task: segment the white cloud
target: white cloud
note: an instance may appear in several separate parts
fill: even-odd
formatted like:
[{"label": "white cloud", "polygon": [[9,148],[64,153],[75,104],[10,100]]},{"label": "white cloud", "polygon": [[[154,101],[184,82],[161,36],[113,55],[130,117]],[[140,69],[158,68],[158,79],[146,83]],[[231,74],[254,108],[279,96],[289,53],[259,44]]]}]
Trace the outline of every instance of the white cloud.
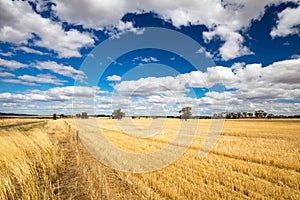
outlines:
[{"label": "white cloud", "polygon": [[159,60],[155,57],[152,56],[148,57],[144,57],[140,56],[138,57],[137,57],[132,60],[134,62],[138,62],[136,61],[141,62],[147,63],[154,62],[158,62]]},{"label": "white cloud", "polygon": [[105,0],[100,3],[96,0],[79,1],[81,0],[65,1],[55,0],[56,5],[53,9],[61,19],[71,23],[82,25],[87,28],[93,28],[102,30],[106,28],[110,30],[118,29],[123,30],[127,29],[132,32],[133,26],[131,22],[122,23],[120,21],[126,13],[134,13],[153,12],[157,14],[166,21],[170,21],[175,27],[194,25],[204,25],[210,30],[202,36],[208,41],[217,36],[225,42],[220,49],[220,54],[223,60],[227,60],[252,53],[248,48],[244,46],[244,39],[240,32],[249,27],[253,21],[258,20],[263,16],[267,5],[278,4],[285,1],[281,0],[242,1],[234,0],[227,0],[223,1],[215,0],[208,1],[204,0],[193,1],[189,0],[167,0],[163,1],[155,0],[145,0],[141,1],[133,0],[122,1],[114,0]]},{"label": "white cloud", "polygon": [[121,77],[117,75],[111,75],[113,76],[108,76],[106,79],[106,80],[111,81],[120,81],[121,79]]},{"label": "white cloud", "polygon": [[278,19],[276,27],[274,27],[270,33],[270,34],[272,38],[279,37],[283,37],[289,35],[296,34],[300,35],[299,33],[300,31],[299,27],[300,23],[300,14],[299,16],[300,10],[300,6],[296,7],[298,8],[287,8],[278,14]]},{"label": "white cloud", "polygon": [[6,72],[0,72],[0,77],[15,77],[15,74],[10,73]]},{"label": "white cloud", "polygon": [[7,57],[10,57],[14,55],[13,52],[3,52],[0,48],[0,55]]},{"label": "white cloud", "polygon": [[179,92],[189,91],[185,88],[185,83],[180,80],[173,77],[167,76],[169,77],[162,77],[158,78],[154,77],[142,78],[136,81],[123,81],[120,83],[114,86],[115,92],[122,96],[127,96],[131,97],[138,96],[149,96],[157,94],[175,94]]},{"label": "white cloud", "polygon": [[196,88],[210,88],[217,84],[225,84],[226,85],[234,81],[234,74],[230,68],[219,66],[215,66],[217,67],[209,67],[206,72],[196,71],[195,71],[177,76],[178,77],[175,78],[180,80],[191,87]]},{"label": "white cloud", "polygon": [[18,104],[14,103],[4,103],[3,102],[2,107],[14,107]]},{"label": "white cloud", "polygon": [[118,38],[123,34],[129,32],[136,33],[134,34],[140,35],[144,33],[144,29],[142,28],[135,28],[132,22],[127,22],[119,21],[117,25],[115,26],[113,26],[105,27],[105,32],[109,34],[112,38]]},{"label": "white cloud", "polygon": [[33,64],[32,63],[32,67],[36,68],[40,70],[48,70],[61,75],[75,79],[77,79],[81,81],[86,77],[85,73],[72,67],[73,66],[67,66],[60,64],[57,63],[53,61],[48,61],[44,62],[37,62]]},{"label": "white cloud", "polygon": [[35,63],[28,65],[12,60],[5,60],[0,58],[0,69],[3,68],[14,71],[15,70],[22,68],[30,68],[28,67],[35,68],[41,70],[48,70],[54,73],[65,76],[65,77],[69,77],[75,80],[76,79],[80,81],[83,81],[84,77],[85,79],[86,77],[85,73],[72,67],[73,66],[68,66],[54,62],[55,61],[47,61],[43,62],[39,61]]},{"label": "white cloud", "polygon": [[[245,111],[252,112],[258,109],[263,109],[270,113],[277,114],[296,114],[300,112],[300,104],[294,101],[300,99],[300,81],[299,73],[300,59],[293,59],[280,61],[264,67],[260,64],[251,64],[237,63],[230,67],[217,66],[208,68],[205,72],[196,71],[179,75],[175,77],[154,77],[144,78],[134,81],[123,81],[114,86],[115,90],[112,97],[107,94],[103,95],[104,91],[97,87],[76,87],[72,86],[64,87],[57,87],[43,91],[39,90],[30,90],[20,94],[4,93],[0,93],[0,101],[3,103],[11,103],[19,105],[18,108],[26,110],[26,108],[21,106],[25,103],[29,105],[35,102],[46,102],[47,106],[36,104],[39,106],[38,111],[51,112],[58,111],[71,112],[72,104],[72,96],[75,96],[75,102],[76,111],[85,110],[92,112],[110,114],[113,109],[121,107],[128,114],[144,114],[149,115],[154,113],[160,115],[178,115],[178,110],[184,106],[191,106],[194,115],[210,115],[214,112],[228,111],[232,112]],[[212,86],[216,84],[224,84],[226,88],[232,90],[223,92],[211,91],[205,93],[203,97],[197,98],[188,95],[193,88],[204,88]],[[9,110],[9,108],[2,106],[2,110]],[[92,103],[86,103],[86,100],[92,100]]]},{"label": "white cloud", "polygon": [[[13,74],[6,72],[0,72],[0,77],[4,77],[0,80],[2,82],[18,84],[33,86],[37,86],[37,83],[44,83],[58,85],[63,85],[63,82],[67,82],[62,80],[56,79],[58,78],[54,76],[49,74],[38,74],[34,76],[28,75],[17,76],[17,78],[15,74]],[[6,79],[3,79],[4,78]]]},{"label": "white cloud", "polygon": [[16,51],[17,50],[25,51],[23,52],[29,53],[41,55],[42,55],[46,54],[42,52],[28,47],[22,46],[18,47],[17,46],[14,50]]},{"label": "white cloud", "polygon": [[[280,103],[281,99],[287,101],[300,99],[300,86],[299,79],[300,59],[293,59],[280,61],[264,67],[260,64],[251,64],[237,63],[231,67],[218,66],[209,68],[204,72],[196,71],[174,77],[154,77],[144,78],[134,81],[123,81],[116,85],[114,85],[115,93],[113,97],[106,96],[99,96],[104,92],[96,87],[81,87],[76,89],[74,94],[75,86],[69,87],[57,87],[45,91],[37,90],[32,90],[21,94],[1,93],[0,98],[1,102],[7,103],[44,101],[42,102],[70,102],[73,94],[79,102],[77,106],[81,105],[80,102],[84,105],[84,100],[89,99],[96,99],[94,102],[100,105],[109,105],[113,102],[112,106],[97,107],[98,111],[109,112],[109,108],[113,108],[113,106],[118,106],[126,108],[129,113],[132,111],[138,113],[138,110],[132,109],[142,106],[148,108],[143,110],[143,113],[149,113],[154,105],[161,105],[163,109],[162,115],[165,111],[169,114],[177,114],[178,109],[185,105],[192,106],[195,113],[208,114],[213,111],[224,111],[225,103],[229,111],[252,111],[261,108],[274,113],[286,113],[295,114],[299,109],[299,104],[295,103]],[[211,91],[206,93],[204,97],[198,98],[186,96],[190,88],[204,88],[211,87],[216,84],[222,84],[228,89],[234,89],[230,91],[222,92]],[[21,81],[34,84],[34,77],[24,76],[21,80],[4,79],[8,82],[14,82]],[[277,109],[277,112],[273,111]]]},{"label": "white cloud", "polygon": [[[102,92],[99,87],[95,87],[75,86],[68,86],[66,87],[55,87],[44,91],[40,90],[30,90],[26,91],[22,94],[13,94],[8,92],[4,93],[0,93],[0,101],[3,102],[10,103],[23,102],[21,103],[28,102],[36,102],[40,101],[47,102],[54,102],[59,101],[64,102],[72,100],[72,96],[73,97],[80,99],[81,98],[85,99],[94,98],[94,97]],[[73,102],[68,102],[71,103]]]},{"label": "white cloud", "polygon": [[[8,42],[16,44],[27,44],[29,39],[34,39],[34,45],[47,48],[48,49],[53,50],[57,53],[59,57],[81,57],[79,50],[83,47],[90,46],[94,44],[94,40],[89,34],[85,33],[80,33],[79,31],[72,29],[68,31],[63,31],[61,23],[51,21],[50,19],[44,18],[39,15],[33,11],[31,7],[27,1],[14,1],[0,0],[0,11],[1,15],[0,20],[0,40],[3,42]],[[40,39],[36,39],[34,36],[35,33]]]},{"label": "white cloud", "polygon": [[152,57],[147,58],[143,58],[142,61],[146,63],[152,62],[156,62],[160,61],[156,58],[151,56]]},{"label": "white cloud", "polygon": [[62,85],[63,82],[67,82],[62,80],[56,79],[58,78],[54,76],[49,74],[39,74],[34,76],[28,75],[18,76],[18,80],[19,79],[23,81],[30,82],[41,83],[45,83],[57,85]]},{"label": "white cloud", "polygon": [[[225,106],[230,110],[235,111],[252,111],[262,105],[270,104],[264,107],[275,113],[282,113],[284,109],[274,111],[270,105],[283,106],[285,103],[277,103],[283,100],[288,101],[292,101],[300,99],[300,59],[292,59],[290,60],[285,60],[263,67],[262,64],[251,64],[237,63],[230,67],[219,66],[207,68],[207,72],[195,71],[173,77],[161,77],[157,78],[153,77],[144,78],[134,81],[124,81],[114,86],[116,94],[128,99],[126,106],[134,107],[138,105],[149,107],[158,104],[158,105],[167,106],[179,104],[181,105],[190,105],[195,109],[200,106],[205,108],[200,108],[199,112],[226,111]],[[232,90],[223,92],[210,91],[206,93],[204,97],[198,98],[187,96],[188,88],[210,88],[217,84],[221,84]],[[296,103],[286,103],[288,108],[285,113],[292,113],[296,114],[300,106]],[[293,107],[298,106],[293,111]],[[139,100],[132,100],[138,98]]]},{"label": "white cloud", "polygon": [[[222,59],[227,60],[245,55],[252,54],[251,50],[244,46],[244,39],[242,35],[243,31],[250,27],[252,22],[260,19],[263,15],[267,6],[284,2],[283,0],[240,1],[236,0],[223,0],[225,1],[213,0],[209,1],[203,0],[194,1],[188,0],[167,0],[163,1],[153,0],[126,0],[122,1],[114,0],[104,0],[100,3],[96,0],[88,0],[84,1],[78,0],[67,1],[53,0],[55,4],[52,8],[57,16],[62,20],[72,24],[81,25],[85,28],[90,28],[99,30],[103,30],[117,38],[121,33],[130,31],[138,34],[142,34],[144,30],[134,27],[134,22],[124,22],[120,19],[127,13],[138,13],[153,12],[166,21],[171,22],[174,26],[179,28],[183,26],[196,25],[204,25],[209,29],[203,35],[207,42],[216,37],[225,42],[220,48],[219,52]],[[42,17],[34,12],[27,2],[19,1],[9,1],[1,0],[2,14],[0,24],[0,39],[5,42],[12,42],[18,44],[22,43],[26,44],[28,40],[34,38],[32,33],[37,34],[42,40],[35,40],[35,45],[51,49],[58,53],[60,57],[77,57],[81,56],[79,50],[83,47],[94,45],[94,39],[86,33],[81,33],[73,29],[65,32],[61,27],[61,23],[52,21]],[[296,9],[287,9],[279,14],[279,20],[278,25],[272,32],[273,36],[290,34],[298,32],[294,25],[299,24],[299,19],[296,14],[300,7]],[[44,9],[44,2],[38,1],[37,9]],[[293,2],[299,2],[295,0]]]},{"label": "white cloud", "polygon": [[[247,99],[237,98],[235,93],[230,92],[220,93],[214,92],[206,94],[208,95],[198,100],[201,104],[199,109],[208,113],[213,111],[214,112],[239,112],[244,111],[249,112],[253,112],[260,109],[267,111],[269,113],[277,114],[294,115],[300,113],[300,108],[299,103],[291,103],[272,101],[256,101],[251,99]],[[253,94],[256,92],[250,92]],[[264,95],[263,91],[261,94]],[[223,107],[226,106],[226,108]]]},{"label": "white cloud", "polygon": [[278,83],[287,84],[292,84],[290,85],[296,84],[300,84],[300,58],[296,59],[294,59],[276,62],[263,69],[262,76],[262,78],[267,80],[270,82],[280,84]]},{"label": "white cloud", "polygon": [[205,57],[209,58],[213,58],[213,56],[210,52],[206,51],[204,47],[201,47],[196,53],[204,54],[205,56]]},{"label": "white cloud", "polygon": [[1,82],[10,83],[15,84],[19,84],[31,86],[38,86],[36,85],[38,84],[34,83],[23,81],[19,79],[0,79]]},{"label": "white cloud", "polygon": [[224,26],[220,26],[216,28],[216,30],[208,32],[204,32],[203,35],[207,42],[208,41],[212,39],[212,38],[216,36],[220,36],[221,40],[225,41],[225,43],[221,46],[219,50],[221,56],[223,60],[227,60],[245,55],[253,54],[247,47],[243,46],[244,39],[241,34],[235,31],[231,30],[231,28]]},{"label": "white cloud", "polygon": [[5,60],[1,58],[0,59],[0,67],[2,67],[6,68],[10,70],[15,70],[21,68],[27,68],[28,66],[28,65],[12,60]]},{"label": "white cloud", "polygon": [[78,0],[66,1],[54,0],[53,2],[57,5],[53,8],[56,13],[62,20],[70,22],[78,25],[82,25],[86,28],[92,28],[102,30],[105,26],[117,25],[120,21],[120,20],[126,12],[135,11],[135,4],[137,4],[137,0],[130,1],[108,0],[102,0],[100,4],[98,0],[90,0],[84,1]]},{"label": "white cloud", "polygon": [[[52,8],[60,19],[67,22],[80,25],[86,28],[91,28],[101,30],[106,30],[112,35],[117,37],[124,32],[130,31],[139,34],[143,33],[143,30],[136,28],[132,22],[125,22],[121,21],[122,17],[127,13],[132,13],[155,12],[163,19],[171,22],[177,27],[203,24],[210,30],[202,35],[208,41],[217,36],[225,42],[219,49],[222,59],[227,60],[252,53],[248,48],[243,45],[244,39],[240,32],[244,30],[250,26],[252,21],[259,20],[263,15],[267,5],[278,4],[285,1],[279,0],[245,1],[230,0],[222,1],[215,0],[207,1],[203,0],[195,1],[186,0],[170,1],[168,0],[163,2],[155,0],[142,1],[132,0],[123,1],[111,0],[105,0],[100,3],[96,0],[88,0],[83,2],[79,0],[67,1],[54,0],[55,4]],[[10,42],[18,44],[22,43],[26,44],[28,40],[33,38],[32,32],[36,34],[42,39],[34,41],[36,45],[57,51],[60,57],[77,57],[81,56],[79,50],[83,47],[93,45],[94,41],[91,36],[86,33],[81,33],[73,29],[65,32],[61,27],[61,24],[42,17],[33,11],[27,2],[19,1],[13,1],[13,2],[1,0],[2,14],[0,24],[0,39],[5,42]],[[298,33],[299,32],[295,26],[299,24],[298,9],[287,8],[279,14],[279,20],[278,25],[271,33],[272,37]],[[37,7],[42,9],[44,4],[42,1],[38,1]],[[199,12],[199,10],[205,10],[205,12]],[[42,29],[39,27],[48,27]]]}]

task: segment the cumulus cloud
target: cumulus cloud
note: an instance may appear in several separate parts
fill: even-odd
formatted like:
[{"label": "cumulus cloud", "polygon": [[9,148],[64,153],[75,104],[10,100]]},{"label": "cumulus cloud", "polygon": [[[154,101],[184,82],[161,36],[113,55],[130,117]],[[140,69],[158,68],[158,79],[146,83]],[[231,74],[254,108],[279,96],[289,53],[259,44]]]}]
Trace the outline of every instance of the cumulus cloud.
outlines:
[{"label": "cumulus cloud", "polygon": [[117,25],[120,21],[120,20],[126,12],[135,11],[134,5],[138,3],[135,0],[131,1],[105,0],[100,3],[96,0],[88,0],[84,2],[80,0],[65,1],[55,0],[53,2],[57,5],[53,9],[60,18],[65,21],[73,23],[73,24],[82,25],[86,28],[92,28],[96,29],[101,30],[106,26]]},{"label": "cumulus cloud", "polygon": [[278,14],[278,20],[276,25],[272,30],[270,33],[270,34],[272,38],[279,37],[283,37],[288,35],[297,34],[299,35],[300,29],[299,31],[300,19],[300,14],[299,16],[300,10],[300,6],[296,7],[298,8],[287,8]]},{"label": "cumulus cloud", "polygon": [[254,54],[245,46],[243,46],[244,39],[240,33],[236,32],[225,26],[220,26],[216,28],[216,30],[208,32],[204,32],[203,35],[207,42],[216,36],[220,36],[221,40],[225,41],[225,43],[221,46],[219,50],[221,56],[223,60],[227,60],[245,55]]},{"label": "cumulus cloud", "polygon": [[85,77],[86,79],[86,77],[85,73],[79,70],[78,70],[71,66],[67,66],[62,64],[57,63],[53,61],[44,61],[46,62],[39,61],[35,63],[33,63],[29,65],[25,64],[12,60],[5,60],[0,58],[0,69],[3,68],[14,71],[15,70],[22,68],[35,68],[41,70],[48,70],[54,73],[65,76],[65,77],[69,77],[75,80],[76,79],[82,82]]},{"label": "cumulus cloud", "polygon": [[1,82],[16,84],[19,84],[31,86],[37,86],[37,84],[35,83],[23,81],[19,79],[11,78],[7,78],[9,79],[0,79]]},{"label": "cumulus cloud", "polygon": [[152,57],[147,58],[147,57],[142,59],[141,61],[147,63],[152,62],[156,62],[160,61],[156,58],[151,56]]},{"label": "cumulus cloud", "polygon": [[83,47],[92,46],[94,43],[94,39],[87,33],[82,33],[74,29],[68,31],[64,31],[60,22],[54,22],[49,19],[41,17],[41,16],[33,11],[31,7],[27,1],[14,1],[0,0],[0,41],[5,42],[13,43],[18,45],[23,44],[27,44],[29,39],[32,39],[34,41],[34,45],[47,48],[48,49],[53,50],[57,53],[59,57],[81,57],[79,50]]},{"label": "cumulus cloud", "polygon": [[149,63],[154,62],[158,62],[159,60],[155,57],[152,56],[148,57],[144,57],[140,56],[135,58],[131,61],[136,62]]},{"label": "cumulus cloud", "polygon": [[[169,76],[165,77],[150,77],[132,81],[122,81],[113,86],[115,90],[110,97],[110,93],[103,95],[104,91],[97,87],[77,87],[73,86],[63,87],[55,87],[44,91],[40,90],[30,90],[19,94],[5,93],[0,93],[0,100],[2,103],[41,102],[54,102],[71,103],[72,97],[76,98],[76,107],[87,105],[92,109],[94,104],[97,105],[95,109],[100,112],[110,113],[111,109],[121,107],[125,109],[127,113],[136,114],[140,113],[149,114],[154,107],[161,106],[161,115],[169,114],[177,115],[180,108],[184,106],[192,106],[194,114],[209,115],[213,112],[232,111],[253,111],[256,109],[262,109],[275,114],[295,114],[300,111],[299,103],[297,101],[300,97],[300,58],[275,62],[267,66],[260,64],[251,64],[237,63],[230,67],[218,66],[207,68],[205,72],[195,71],[173,77]],[[222,92],[212,90],[204,93],[202,97],[191,96],[193,88],[211,88],[217,84],[223,84],[228,90]],[[39,82],[35,78],[39,78],[40,82],[46,81],[42,75],[35,77],[26,75],[13,79],[4,79],[8,82],[13,82],[22,81],[29,84],[35,84]],[[84,101],[92,99],[93,105]]]},{"label": "cumulus cloud", "polygon": [[66,66],[62,64],[57,63],[53,61],[40,62],[40,61],[31,65],[31,66],[40,70],[48,70],[57,74],[58,74],[75,79],[82,81],[86,76],[85,73],[72,67],[73,66]]},{"label": "cumulus cloud", "polygon": [[300,83],[300,58],[296,58],[298,59],[294,59],[276,62],[263,69],[262,75],[262,79],[268,80],[270,82],[280,84],[287,84],[291,85],[295,84],[299,85]]},{"label": "cumulus cloud", "polygon": [[8,52],[3,52],[1,49],[0,51],[0,55],[7,57],[10,57],[14,55],[14,53],[10,51]]},{"label": "cumulus cloud", "polygon": [[46,84],[63,85],[64,81],[65,83],[66,81],[61,80],[54,76],[49,74],[38,74],[33,76],[31,75],[27,75],[17,76],[17,78],[15,74],[13,74],[6,72],[2,72],[4,73],[0,73],[0,77],[4,77],[0,80],[2,82],[18,84],[33,86],[37,86],[39,83]]},{"label": "cumulus cloud", "polygon": [[[247,110],[258,108],[260,104],[266,104],[266,102],[274,104],[278,101],[292,101],[300,99],[300,59],[292,59],[280,61],[264,67],[261,63],[253,64],[236,63],[231,67],[217,66],[207,68],[206,72],[196,71],[179,75],[175,77],[153,77],[143,78],[133,81],[123,81],[113,87],[118,95],[129,98],[146,98],[146,100],[139,105],[160,104],[174,105],[176,102],[182,105],[189,105],[194,108],[206,106],[205,112],[218,109],[223,112],[225,104],[229,108],[236,111]],[[197,98],[195,97],[188,97],[186,93],[195,88],[211,88],[218,84],[223,85],[229,91],[219,92],[213,90],[206,93],[204,97]],[[289,113],[293,112],[291,109]]]},{"label": "cumulus cloud", "polygon": [[111,75],[113,76],[108,76],[106,79],[106,80],[111,81],[120,81],[121,79],[121,77],[117,75]]},{"label": "cumulus cloud", "polygon": [[56,87],[46,90],[30,90],[26,91],[22,94],[13,94],[9,92],[4,93],[0,93],[0,101],[3,102],[11,103],[22,102],[36,102],[40,101],[49,102],[54,102],[59,101],[63,102],[67,101],[72,100],[72,97],[79,98],[92,98],[96,95],[102,93],[102,92],[99,87],[76,86],[75,86],[68,86],[64,87]]},{"label": "cumulus cloud", "polygon": [[63,85],[63,82],[67,82],[62,80],[61,80],[54,76],[49,74],[39,74],[34,76],[28,75],[18,76],[18,80],[19,79],[23,81],[34,83],[44,83],[58,85]]},{"label": "cumulus cloud", "polygon": [[12,60],[5,60],[1,58],[0,59],[0,67],[5,68],[10,70],[14,70],[22,68],[27,68],[28,66],[28,65]]},{"label": "cumulus cloud", "polygon": [[134,27],[133,23],[131,22],[127,22],[119,21],[117,25],[115,26],[110,25],[112,26],[105,27],[105,32],[113,38],[119,38],[122,34],[130,32],[134,33],[138,35],[140,35],[144,33],[144,29],[142,28],[138,28]]},{"label": "cumulus cloud", "polygon": [[196,53],[204,54],[205,56],[205,57],[209,58],[213,58],[213,56],[210,52],[206,51],[204,47],[201,47]]},{"label": "cumulus cloud", "polygon": [[[113,36],[118,37],[125,32],[133,32],[137,34],[142,34],[143,30],[134,26],[134,22],[130,21],[122,21],[123,16],[128,13],[139,13],[153,12],[166,21],[170,22],[176,27],[195,25],[205,25],[209,30],[203,34],[204,39],[208,42],[214,38],[220,39],[224,42],[219,49],[219,53],[222,59],[227,60],[235,58],[244,55],[252,54],[251,50],[244,45],[243,31],[250,27],[252,22],[260,19],[263,15],[267,6],[275,4],[277,5],[286,1],[280,0],[242,1],[234,0],[227,0],[223,1],[215,0],[208,1],[204,0],[195,1],[187,0],[164,1],[152,0],[126,0],[122,1],[114,0],[105,0],[100,3],[96,0],[88,0],[84,1],[76,0],[69,1],[53,0],[55,4],[51,7],[54,13],[60,20],[77,25],[81,25],[85,28],[100,30],[104,31]],[[83,47],[94,45],[94,38],[86,33],[81,33],[74,29],[67,31],[62,30],[60,22],[54,22],[49,19],[43,18],[32,10],[27,2],[19,1],[9,1],[1,0],[0,40],[17,44],[23,43],[26,44],[29,39],[34,39],[35,46],[36,45],[53,50],[58,53],[60,57],[77,57],[81,56],[79,50]],[[297,29],[295,26],[300,23],[296,14],[299,8],[293,9],[288,8],[279,14],[279,21],[277,26],[271,33],[272,37],[296,33]],[[43,1],[37,1],[37,9],[44,9],[44,5]],[[37,40],[32,33],[36,34],[41,40]],[[198,12],[203,9],[206,12]],[[39,27],[48,27],[42,29]]]},{"label": "cumulus cloud", "polygon": [[42,52],[35,49],[30,48],[25,46],[19,46],[21,47],[17,47],[13,50],[15,51],[19,51],[18,50],[28,53],[41,55],[45,55],[46,54]]},{"label": "cumulus cloud", "polygon": [[[123,24],[119,22],[126,13],[134,13],[153,12],[166,21],[171,22],[174,26],[179,28],[183,26],[196,25],[204,25],[210,30],[202,35],[207,42],[216,37],[220,38],[224,43],[219,50],[220,55],[222,59],[227,60],[244,55],[252,54],[251,50],[244,46],[244,39],[241,32],[249,27],[253,21],[258,20],[263,16],[265,9],[268,5],[279,4],[286,1],[280,0],[244,1],[232,0],[227,0],[223,1],[215,0],[208,1],[202,0],[197,1],[183,0],[172,1],[168,0],[164,1],[153,0],[141,1],[134,0],[120,1],[115,0],[98,3],[96,0],[90,0],[83,2],[78,0],[72,1],[63,1],[55,0],[56,6],[54,9],[57,15],[63,20],[89,28],[93,28],[102,30],[106,27],[119,27],[119,29],[132,29],[132,25],[127,22]],[[288,26],[294,30],[293,26],[296,19],[294,18]],[[291,13],[286,17],[282,13],[282,18],[290,19]],[[207,12],[199,12],[199,10],[204,10]]]},{"label": "cumulus cloud", "polygon": [[0,77],[14,77],[17,75],[7,72],[0,72]]},{"label": "cumulus cloud", "polygon": [[185,83],[178,79],[177,78],[168,76],[170,77],[162,77],[158,78],[154,77],[142,78],[136,81],[123,81],[120,83],[116,85],[114,85],[115,92],[122,96],[128,96],[132,97],[137,96],[149,96],[157,94],[163,94],[161,93],[167,94],[188,91],[185,87]]}]

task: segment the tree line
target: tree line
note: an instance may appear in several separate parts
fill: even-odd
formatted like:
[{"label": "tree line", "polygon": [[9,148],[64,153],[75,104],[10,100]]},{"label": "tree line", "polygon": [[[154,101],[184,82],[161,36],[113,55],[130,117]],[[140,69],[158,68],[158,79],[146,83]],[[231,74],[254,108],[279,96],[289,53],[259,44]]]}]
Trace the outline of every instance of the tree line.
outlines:
[{"label": "tree line", "polygon": [[[188,119],[198,119],[219,118],[233,119],[250,118],[265,118],[269,119],[276,118],[300,118],[300,115],[284,116],[286,115],[275,115],[271,113],[267,113],[266,111],[262,110],[257,110],[253,112],[230,112],[214,113],[212,117],[210,116],[192,116],[192,108],[190,107],[183,107],[180,111],[179,109],[180,116],[167,116],[168,119],[169,118],[179,118],[186,121]],[[121,108],[114,110],[111,115],[98,115],[95,117],[111,117],[112,119],[116,119],[121,120],[124,116],[125,118],[125,112],[122,112]],[[76,114],[76,118],[84,118],[84,119],[88,118],[87,112],[83,112],[82,115],[78,114]],[[69,117],[62,114],[58,116],[55,114],[53,114],[53,119]],[[165,116],[143,116],[146,117],[158,118],[162,117],[161,118],[167,117]],[[139,116],[132,116],[133,119],[138,119],[141,117]]]},{"label": "tree line", "polygon": [[265,118],[269,119],[276,118],[300,118],[300,115],[293,115],[289,116],[283,115],[275,115],[271,113],[267,113],[266,111],[262,110],[257,110],[253,112],[224,112],[220,114],[216,114],[216,113],[212,116],[215,118],[220,118],[233,119],[250,118]]}]

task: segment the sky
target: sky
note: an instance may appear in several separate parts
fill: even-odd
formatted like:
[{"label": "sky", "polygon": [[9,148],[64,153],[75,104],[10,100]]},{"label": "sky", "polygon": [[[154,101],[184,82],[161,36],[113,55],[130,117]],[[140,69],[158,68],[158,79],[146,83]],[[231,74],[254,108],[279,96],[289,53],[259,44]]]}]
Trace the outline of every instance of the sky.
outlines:
[{"label": "sky", "polygon": [[0,112],[49,115],[55,114],[73,114],[83,112],[91,114],[111,114],[114,109],[121,108],[128,115],[179,115],[178,111],[183,107],[191,106],[193,115],[210,115],[222,112],[253,112],[260,109],[276,115],[293,115],[300,114],[300,7],[300,1],[262,0],[258,1],[248,0],[116,0],[26,0],[22,1],[0,0]]}]

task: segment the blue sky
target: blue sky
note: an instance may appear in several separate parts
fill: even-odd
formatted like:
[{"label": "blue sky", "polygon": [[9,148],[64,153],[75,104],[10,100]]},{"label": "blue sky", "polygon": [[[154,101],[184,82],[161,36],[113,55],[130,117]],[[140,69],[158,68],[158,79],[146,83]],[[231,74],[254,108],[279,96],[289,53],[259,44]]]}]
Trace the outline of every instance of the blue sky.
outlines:
[{"label": "blue sky", "polygon": [[0,112],[43,114],[63,113],[70,114],[86,111],[93,114],[110,114],[113,109],[121,108],[129,115],[148,115],[154,113],[161,115],[177,115],[181,107],[191,106],[194,115],[210,115],[215,112],[231,112],[243,111],[252,112],[258,109],[263,109],[270,113],[292,115],[300,113],[299,93],[300,83],[300,39],[299,35],[300,21],[300,1],[276,1],[264,0],[260,1],[214,0],[209,1],[175,0],[141,0],[116,0],[104,1],[90,0],[82,1],[78,0],[62,1],[58,0],[46,1],[39,0],[23,1],[0,0]]}]

